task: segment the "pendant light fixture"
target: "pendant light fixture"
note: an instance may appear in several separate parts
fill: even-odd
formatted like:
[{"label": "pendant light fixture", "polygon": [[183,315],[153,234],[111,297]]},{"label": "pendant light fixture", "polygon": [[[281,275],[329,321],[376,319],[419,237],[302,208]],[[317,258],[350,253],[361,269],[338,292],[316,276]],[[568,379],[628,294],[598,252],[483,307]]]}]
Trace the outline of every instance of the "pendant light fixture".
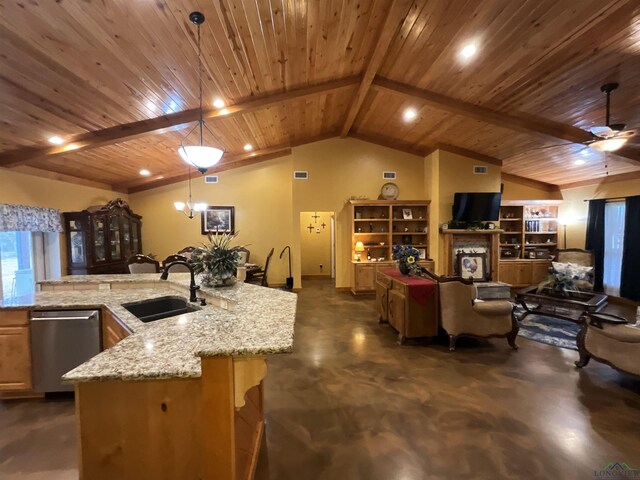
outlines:
[{"label": "pendant light fixture", "polygon": [[192,198],[191,171],[191,166],[189,166],[189,174],[188,183],[189,189],[188,202],[174,202],[174,205],[177,211],[181,212],[185,215],[190,219],[194,218],[194,215],[207,209],[207,204],[201,202],[193,203]]},{"label": "pendant light fixture", "polygon": [[[194,11],[189,14],[189,20],[197,27],[198,59],[199,91],[199,119],[197,123],[187,134],[183,139],[179,148],[178,152],[184,161],[195,168],[203,175],[210,168],[218,163],[223,155],[224,151],[220,149],[203,145],[203,129],[206,128],[211,134],[203,119],[203,97],[202,74],[202,62],[201,39],[200,28],[206,19],[201,12]],[[185,145],[185,141],[194,130],[199,127],[199,145]]]}]

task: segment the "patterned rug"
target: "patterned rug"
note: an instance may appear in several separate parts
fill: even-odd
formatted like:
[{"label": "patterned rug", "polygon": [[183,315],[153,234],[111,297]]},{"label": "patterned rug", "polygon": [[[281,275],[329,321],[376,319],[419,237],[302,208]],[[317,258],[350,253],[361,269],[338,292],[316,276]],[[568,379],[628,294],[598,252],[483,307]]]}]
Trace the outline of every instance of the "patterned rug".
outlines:
[{"label": "patterned rug", "polygon": [[[529,314],[523,321],[519,321],[520,329],[518,335],[542,343],[562,348],[577,350],[576,341],[576,337],[581,327],[574,322],[541,315]],[[518,318],[520,318],[520,312],[516,312]]]}]

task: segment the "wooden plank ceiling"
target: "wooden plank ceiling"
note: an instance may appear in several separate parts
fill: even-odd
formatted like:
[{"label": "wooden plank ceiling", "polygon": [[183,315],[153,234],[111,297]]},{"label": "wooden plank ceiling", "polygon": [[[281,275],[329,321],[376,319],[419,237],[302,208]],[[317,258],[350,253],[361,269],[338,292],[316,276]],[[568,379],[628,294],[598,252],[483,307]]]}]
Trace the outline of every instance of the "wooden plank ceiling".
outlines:
[{"label": "wooden plank ceiling", "polygon": [[[72,2],[0,1],[0,166],[47,176],[135,191],[183,178],[186,170],[175,149],[198,116],[198,85],[195,28],[188,20],[189,11],[201,10],[207,18],[202,30],[205,117],[212,132],[204,140],[227,151],[218,170],[249,164],[290,151],[290,147],[323,138],[349,135],[424,155],[441,146],[501,160],[506,173],[560,185],[640,171],[640,134],[615,154],[604,155],[580,143],[592,138],[586,129],[604,123],[604,98],[599,85],[614,81],[621,85],[612,98],[612,121],[640,128],[640,4],[637,0],[421,0],[297,0],[212,0],[133,2],[126,0]],[[478,46],[477,56],[463,62],[458,52],[471,41]],[[412,122],[402,121],[405,108],[415,108],[419,116]],[[68,143],[57,148],[46,141],[56,134]],[[226,101],[226,112],[212,106],[215,97]],[[138,174],[144,167],[153,173],[146,179]],[[243,150],[246,143],[255,147],[251,153]]]}]

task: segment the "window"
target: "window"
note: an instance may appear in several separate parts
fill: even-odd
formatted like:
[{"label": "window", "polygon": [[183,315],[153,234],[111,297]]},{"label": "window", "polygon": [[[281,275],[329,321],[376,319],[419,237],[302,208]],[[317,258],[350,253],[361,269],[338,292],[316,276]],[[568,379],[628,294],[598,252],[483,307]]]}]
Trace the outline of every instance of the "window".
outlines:
[{"label": "window", "polygon": [[56,278],[60,276],[60,258],[59,233],[34,233],[22,231],[5,231],[0,233],[0,299],[8,300],[25,295],[33,294],[36,289],[36,282],[50,278]]},{"label": "window", "polygon": [[605,231],[604,266],[603,279],[604,291],[609,295],[620,296],[621,271],[624,239],[625,215],[625,202],[608,202],[605,206]]}]

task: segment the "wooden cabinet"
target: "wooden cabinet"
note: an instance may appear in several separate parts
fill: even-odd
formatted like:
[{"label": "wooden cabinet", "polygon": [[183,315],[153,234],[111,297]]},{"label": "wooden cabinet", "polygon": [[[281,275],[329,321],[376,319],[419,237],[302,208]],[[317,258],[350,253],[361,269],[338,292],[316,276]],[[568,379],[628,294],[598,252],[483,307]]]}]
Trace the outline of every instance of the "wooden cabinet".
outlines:
[{"label": "wooden cabinet", "polygon": [[[350,201],[349,205],[352,240],[350,259],[356,265],[353,277],[352,288],[352,293],[371,293],[375,292],[374,277],[376,268],[381,264],[388,266],[392,261],[392,249],[395,244],[411,245],[421,251],[420,257],[423,261],[429,258],[428,228],[429,224],[429,201],[425,200],[381,201]],[[376,267],[372,269],[364,268],[371,265]],[[374,261],[369,261],[369,256]]]},{"label": "wooden cabinet", "polygon": [[127,203],[121,199],[115,199],[106,205],[90,207],[82,212],[64,212],[68,264],[67,271],[69,275],[128,273],[126,262],[131,255],[142,253],[141,217],[131,211]]},{"label": "wooden cabinet", "polygon": [[[394,268],[398,265],[394,261],[378,262],[368,262],[364,261],[358,262],[352,262],[353,268],[353,278],[351,290],[353,294],[372,294],[376,292],[376,274],[379,269]],[[420,265],[433,272],[435,267],[434,261],[432,260],[419,261]]]},{"label": "wooden cabinet", "polygon": [[432,297],[423,302],[416,301],[409,290],[409,285],[400,279],[394,278],[380,270],[376,274],[376,307],[379,313],[380,322],[388,322],[398,333],[399,340],[402,344],[406,338],[413,338],[433,336],[437,336],[439,323],[438,316],[438,296],[437,289]]},{"label": "wooden cabinet", "polygon": [[107,309],[103,309],[102,314],[102,346],[103,350],[110,348],[128,336],[131,332]]},{"label": "wooden cabinet", "polygon": [[551,265],[551,261],[545,260],[504,260],[499,262],[499,278],[501,282],[507,283],[514,287],[523,287],[537,284],[546,276]]},{"label": "wooden cabinet", "polygon": [[30,341],[29,318],[27,310],[1,310],[0,315],[0,391],[7,392],[17,392],[28,391],[32,389],[31,368],[31,356]]}]

